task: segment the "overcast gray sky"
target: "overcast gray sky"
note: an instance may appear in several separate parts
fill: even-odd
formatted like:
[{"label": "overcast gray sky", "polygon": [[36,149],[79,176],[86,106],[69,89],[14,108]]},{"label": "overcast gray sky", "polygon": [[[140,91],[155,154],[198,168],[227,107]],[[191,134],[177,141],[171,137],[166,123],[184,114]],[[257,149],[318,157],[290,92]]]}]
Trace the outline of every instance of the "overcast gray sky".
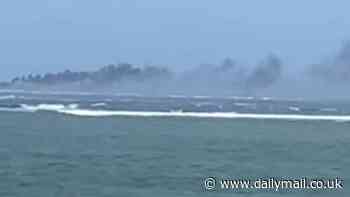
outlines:
[{"label": "overcast gray sky", "polygon": [[267,53],[274,52],[283,58],[288,65],[296,66],[317,61],[326,55],[334,53],[343,40],[350,39],[350,14],[349,10],[350,2],[345,0],[322,1],[316,0],[295,0],[291,1],[271,0],[258,1],[254,0],[222,0],[218,1],[192,0],[107,0],[94,1],[78,0],[37,0],[33,1],[13,0],[0,0],[0,80],[9,79],[13,76],[31,72],[36,73],[42,73],[48,71],[57,71],[69,68],[76,70],[84,70],[96,68],[101,65],[123,61],[140,64],[147,63],[167,65],[177,69],[184,69],[200,63],[214,63],[228,56],[237,59],[242,62],[252,63],[264,57]]}]

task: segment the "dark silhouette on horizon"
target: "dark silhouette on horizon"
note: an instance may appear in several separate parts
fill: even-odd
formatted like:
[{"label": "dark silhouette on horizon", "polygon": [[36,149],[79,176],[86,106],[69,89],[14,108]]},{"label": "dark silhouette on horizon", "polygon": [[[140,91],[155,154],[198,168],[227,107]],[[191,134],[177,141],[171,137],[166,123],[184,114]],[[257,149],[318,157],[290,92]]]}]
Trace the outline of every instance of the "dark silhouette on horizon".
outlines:
[{"label": "dark silhouette on horizon", "polygon": [[31,90],[40,89],[74,90],[103,91],[121,91],[151,94],[169,94],[173,93],[186,94],[243,95],[268,94],[281,93],[285,95],[307,95],[311,88],[314,93],[319,90],[320,95],[327,94],[323,92],[325,85],[329,91],[334,91],[334,94],[339,94],[344,91],[347,83],[350,79],[350,41],[343,44],[338,53],[326,61],[310,65],[305,66],[301,72],[292,74],[286,70],[280,57],[274,54],[270,54],[253,67],[246,65],[240,64],[230,58],[226,58],[217,65],[207,64],[203,64],[199,66],[183,72],[176,72],[166,67],[152,66],[139,66],[126,63],[121,63],[117,65],[108,65],[94,71],[84,71],[76,72],[69,70],[56,73],[47,73],[42,75],[32,73],[28,75],[13,78],[10,82],[0,82],[0,88],[5,89],[27,89]]}]

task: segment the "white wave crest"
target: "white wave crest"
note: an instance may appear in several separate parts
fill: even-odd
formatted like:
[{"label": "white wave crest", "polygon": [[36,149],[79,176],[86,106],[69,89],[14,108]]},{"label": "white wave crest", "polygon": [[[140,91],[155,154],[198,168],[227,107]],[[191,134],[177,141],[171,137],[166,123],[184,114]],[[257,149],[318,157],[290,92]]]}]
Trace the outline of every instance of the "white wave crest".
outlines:
[{"label": "white wave crest", "polygon": [[321,108],[320,111],[331,112],[336,112],[339,111],[335,108]]},{"label": "white wave crest", "polygon": [[235,96],[232,96],[228,97],[228,98],[236,100],[252,100],[255,98],[250,96],[247,97]]},{"label": "white wave crest", "polygon": [[114,111],[92,110],[77,109],[75,110],[58,110],[58,112],[71,115],[82,116],[98,117],[109,116],[121,116],[144,117],[183,117],[206,118],[221,118],[244,119],[264,119],[287,120],[320,120],[343,121],[350,121],[350,116],[345,116],[323,115],[307,115],[285,114],[258,114],[246,113],[224,112],[209,112],[211,113],[203,112],[183,112],[179,111],[163,112],[141,111]]},{"label": "white wave crest", "polygon": [[66,105],[58,104],[47,104],[31,105],[21,104],[19,108],[12,109],[6,108],[0,108],[0,111],[9,111],[26,112],[49,111],[70,115],[92,117],[120,116],[143,117],[181,117],[204,118],[217,118],[240,119],[261,119],[284,120],[325,120],[341,122],[345,122],[350,121],[350,115],[313,115],[291,114],[268,114],[246,113],[224,112],[184,112],[180,110],[176,111],[165,112],[149,111],[117,111],[97,110],[79,109],[77,104]]},{"label": "white wave crest", "polygon": [[79,104],[78,104],[72,103],[74,104],[69,104],[67,107],[70,109],[77,109],[79,106]]},{"label": "white wave crest", "polygon": [[183,95],[169,95],[166,97],[171,98],[187,98],[187,96]]},{"label": "white wave crest", "polygon": [[197,99],[211,99],[214,97],[210,96],[198,95],[196,96],[192,96],[192,98]]},{"label": "white wave crest", "polygon": [[108,104],[104,103],[96,103],[89,105],[92,107],[98,107],[105,106]]},{"label": "white wave crest", "polygon": [[245,107],[256,107],[256,103],[247,103],[237,102],[233,104],[236,106]]},{"label": "white wave crest", "polygon": [[7,100],[12,99],[16,99],[16,96],[14,95],[2,95],[4,96],[0,96],[0,100]]},{"label": "white wave crest", "polygon": [[0,110],[0,111],[7,112],[36,112],[34,111],[21,108],[5,108],[1,107]]},{"label": "white wave crest", "polygon": [[51,111],[55,111],[60,110],[65,108],[65,106],[61,104],[45,104],[33,105],[21,104],[21,107],[24,109],[36,111],[39,110]]},{"label": "white wave crest", "polygon": [[80,106],[77,104],[70,104],[66,106],[61,104],[45,104],[33,105],[21,104],[21,109],[28,111],[33,111],[31,112],[40,111],[50,111],[59,112],[61,110],[74,110],[78,108]]},{"label": "white wave crest", "polygon": [[299,107],[291,106],[287,108],[291,111],[294,111],[299,112],[300,110],[300,108]]},{"label": "white wave crest", "polygon": [[259,98],[264,101],[269,101],[274,99],[271,97],[261,97],[263,98]]}]

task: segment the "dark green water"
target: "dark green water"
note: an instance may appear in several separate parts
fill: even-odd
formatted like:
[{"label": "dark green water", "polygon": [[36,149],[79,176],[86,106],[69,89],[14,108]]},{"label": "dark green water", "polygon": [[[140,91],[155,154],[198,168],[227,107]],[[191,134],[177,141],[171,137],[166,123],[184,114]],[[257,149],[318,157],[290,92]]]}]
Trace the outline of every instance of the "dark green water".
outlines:
[{"label": "dark green water", "polygon": [[[47,112],[29,113],[0,112],[0,197],[38,197],[61,196],[68,197],[81,196],[85,197],[124,196],[232,196],[349,196],[350,178],[350,124],[345,122],[321,121],[246,120],[234,119],[158,118],[128,117],[108,117],[98,118],[76,117]],[[203,180],[207,177],[248,178],[284,177],[289,178],[309,177],[330,178],[341,177],[344,181],[344,190],[288,191],[277,192],[248,190],[242,191],[204,191]]]}]

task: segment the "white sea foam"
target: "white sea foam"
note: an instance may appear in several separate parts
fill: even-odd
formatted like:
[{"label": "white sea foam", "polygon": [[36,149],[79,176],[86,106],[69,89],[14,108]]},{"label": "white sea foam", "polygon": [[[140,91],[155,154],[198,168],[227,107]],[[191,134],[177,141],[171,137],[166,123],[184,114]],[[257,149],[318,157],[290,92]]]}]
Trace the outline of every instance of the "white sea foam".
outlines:
[{"label": "white sea foam", "polygon": [[4,96],[0,96],[0,100],[5,100],[12,99],[16,99],[16,96],[14,95],[2,95]]},{"label": "white sea foam", "polygon": [[205,118],[217,118],[240,119],[261,119],[284,120],[327,120],[341,122],[345,122],[350,121],[350,116],[346,115],[313,115],[291,114],[268,114],[246,113],[224,112],[184,112],[180,110],[176,111],[165,112],[149,111],[118,111],[96,110],[79,109],[77,104],[72,104],[67,106],[60,104],[48,104],[30,105],[22,104],[20,108],[0,108],[0,111],[11,111],[26,112],[47,111],[51,111],[70,115],[92,117],[120,116],[145,117],[182,117]]},{"label": "white sea foam", "polygon": [[22,108],[5,108],[1,107],[0,110],[0,111],[7,112],[35,112],[35,111]]},{"label": "white sea foam", "polygon": [[[166,97],[173,98],[179,98],[186,99],[184,98],[199,99],[211,99],[216,98],[212,96],[200,95],[190,96],[182,95],[172,94],[174,95],[169,95]],[[221,97],[216,97],[219,98]]]},{"label": "white sea foam", "polygon": [[250,96],[246,97],[235,96],[231,96],[227,98],[238,100],[252,100],[255,98]]},{"label": "white sea foam", "polygon": [[291,111],[294,111],[299,112],[300,110],[300,108],[299,107],[291,106],[287,108]]},{"label": "white sea foam", "polygon": [[197,103],[192,103],[194,106],[195,104],[195,106],[200,108],[201,107],[208,107],[213,106],[218,108],[221,109],[223,108],[223,105],[214,103],[212,102],[195,102]]},{"label": "white sea foam", "polygon": [[61,104],[46,104],[32,105],[22,104],[20,105],[22,109],[30,111],[50,111],[59,112],[61,110],[65,110],[63,109],[69,110],[73,110],[78,109],[79,105],[77,104],[70,104],[66,106]]},{"label": "white sea foam", "polygon": [[259,98],[264,101],[269,101],[274,99],[271,97],[261,97],[263,98]]},{"label": "white sea foam", "polygon": [[193,104],[197,107],[210,106],[215,106],[213,105],[217,106],[216,105],[215,103],[207,102],[198,102]]},{"label": "white sea foam", "polygon": [[197,95],[198,96],[194,96],[191,98],[198,99],[210,99],[214,97],[210,96],[198,95]]},{"label": "white sea foam", "polygon": [[20,104],[20,107],[16,108],[0,108],[0,111],[4,111],[23,112],[28,112],[45,111],[49,111],[58,112],[65,109],[68,110],[74,110],[78,108],[78,104],[71,104],[66,106],[61,104],[44,104],[34,105]]},{"label": "white sea foam", "polygon": [[105,106],[108,104],[104,103],[96,103],[89,105],[92,107],[98,107]]},{"label": "white sea foam", "polygon": [[73,103],[74,104],[69,104],[67,107],[70,109],[77,109],[79,106],[79,104]]},{"label": "white sea foam", "polygon": [[260,114],[246,113],[224,112],[209,112],[211,113],[203,112],[183,112],[179,111],[163,112],[141,111],[114,111],[92,110],[88,110],[80,109],[70,110],[62,109],[57,112],[71,115],[82,116],[98,117],[109,116],[121,116],[144,117],[183,117],[206,118],[221,118],[244,119],[264,119],[287,120],[320,120],[343,121],[350,121],[350,116],[321,115],[308,115],[286,114]]},{"label": "white sea foam", "polygon": [[183,95],[169,95],[166,97],[173,98],[189,98],[187,96]]},{"label": "white sea foam", "polygon": [[236,106],[245,107],[256,107],[256,103],[247,103],[237,102],[233,104]]},{"label": "white sea foam", "polygon": [[331,112],[336,112],[339,111],[335,108],[321,108],[320,111]]}]

